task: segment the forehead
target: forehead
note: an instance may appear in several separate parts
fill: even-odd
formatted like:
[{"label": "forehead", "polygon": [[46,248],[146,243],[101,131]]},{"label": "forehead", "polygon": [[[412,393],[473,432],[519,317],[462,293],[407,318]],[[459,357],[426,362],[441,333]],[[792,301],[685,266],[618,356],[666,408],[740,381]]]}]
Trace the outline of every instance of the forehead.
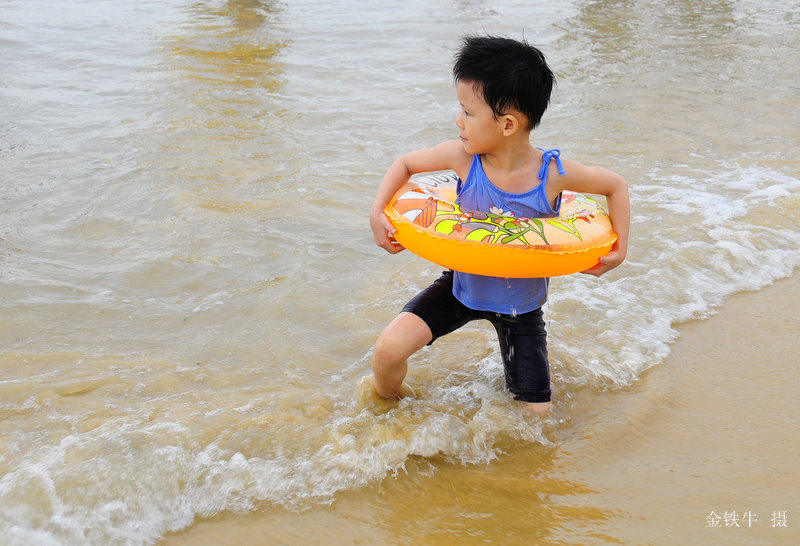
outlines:
[{"label": "forehead", "polygon": [[458,80],[456,86],[458,99],[461,104],[475,106],[482,105],[488,107],[483,96],[482,86],[479,82],[470,80]]}]

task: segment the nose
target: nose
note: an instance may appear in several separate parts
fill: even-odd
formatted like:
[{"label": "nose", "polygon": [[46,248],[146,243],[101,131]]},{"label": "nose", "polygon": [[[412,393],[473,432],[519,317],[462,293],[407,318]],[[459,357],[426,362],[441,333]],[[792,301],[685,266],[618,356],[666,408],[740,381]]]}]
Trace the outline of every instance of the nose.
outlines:
[{"label": "nose", "polygon": [[458,128],[463,130],[464,126],[463,125],[463,120],[464,114],[462,110],[457,117],[455,122]]}]

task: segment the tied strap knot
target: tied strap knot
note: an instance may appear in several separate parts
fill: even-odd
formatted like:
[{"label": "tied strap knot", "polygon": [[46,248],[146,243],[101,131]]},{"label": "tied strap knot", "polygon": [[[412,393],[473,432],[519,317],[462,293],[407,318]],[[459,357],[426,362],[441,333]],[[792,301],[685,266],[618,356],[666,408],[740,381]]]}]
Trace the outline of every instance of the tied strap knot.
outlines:
[{"label": "tied strap knot", "polygon": [[552,149],[550,150],[544,151],[542,158],[542,166],[538,175],[539,180],[545,181],[547,176],[551,160],[555,160],[559,175],[564,176],[565,172],[560,157],[560,149]]}]

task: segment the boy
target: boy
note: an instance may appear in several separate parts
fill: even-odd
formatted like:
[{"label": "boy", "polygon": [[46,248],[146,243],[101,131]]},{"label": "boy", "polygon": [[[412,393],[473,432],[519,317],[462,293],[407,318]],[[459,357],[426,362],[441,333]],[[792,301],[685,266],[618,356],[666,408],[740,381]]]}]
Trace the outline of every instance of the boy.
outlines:
[{"label": "boy", "polygon": [[[630,216],[628,189],[624,179],[611,171],[560,159],[558,150],[543,151],[532,146],[529,133],[538,125],[548,105],[554,77],[541,52],[526,43],[506,38],[473,36],[465,38],[453,69],[461,110],[456,122],[460,138],[406,154],[394,161],[381,182],[370,213],[370,221],[376,243],[392,254],[404,249],[390,237],[395,230],[382,210],[397,190],[414,173],[453,169],[460,178],[457,199],[463,210],[488,211],[492,206],[520,217],[546,217],[558,215],[562,190],[604,195],[607,199],[612,226],[619,236],[610,253],[586,273],[599,276],[622,263],[626,256]],[[448,271],[412,300],[378,337],[372,359],[375,393],[384,398],[398,397],[407,371],[407,359],[419,349],[472,320],[485,319],[491,321],[498,333],[508,390],[536,415],[543,415],[550,409],[551,393],[545,329],[541,308],[547,297],[548,278],[504,279]],[[557,168],[548,169],[554,160]]]}]

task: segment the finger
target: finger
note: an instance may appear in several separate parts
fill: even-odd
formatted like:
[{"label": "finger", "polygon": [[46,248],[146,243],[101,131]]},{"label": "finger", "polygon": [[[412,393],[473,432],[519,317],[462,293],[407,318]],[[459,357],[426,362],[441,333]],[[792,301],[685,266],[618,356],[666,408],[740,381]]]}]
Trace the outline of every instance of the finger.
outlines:
[{"label": "finger", "polygon": [[397,231],[393,224],[391,222],[386,214],[384,213],[381,218],[381,221],[388,234],[392,235]]},{"label": "finger", "polygon": [[388,233],[384,239],[377,244],[391,254],[395,254],[405,249],[400,243],[395,240],[392,234]]},{"label": "finger", "polygon": [[397,241],[396,241],[390,234],[389,239],[390,246],[392,253],[396,253],[406,249],[404,248],[406,247],[401,246],[403,245]]},{"label": "finger", "polygon": [[598,277],[604,273],[610,268],[606,264],[602,263],[603,258],[600,258],[601,262],[595,265],[588,269],[581,271],[581,273]]}]

